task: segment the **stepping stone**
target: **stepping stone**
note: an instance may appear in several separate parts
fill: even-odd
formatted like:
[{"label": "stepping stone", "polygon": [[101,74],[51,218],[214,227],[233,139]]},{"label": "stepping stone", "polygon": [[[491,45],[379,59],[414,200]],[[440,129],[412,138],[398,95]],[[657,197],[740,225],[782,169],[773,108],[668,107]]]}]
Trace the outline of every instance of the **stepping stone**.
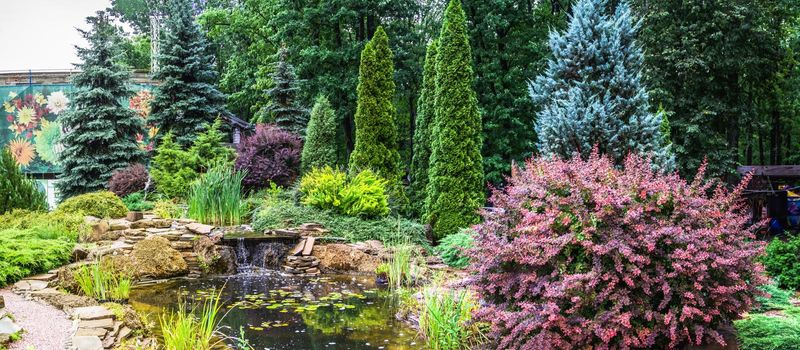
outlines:
[{"label": "stepping stone", "polygon": [[93,328],[103,328],[107,330],[112,330],[114,326],[114,321],[110,318],[104,318],[106,319],[88,320],[82,320],[79,324],[78,328],[84,328],[88,329]]},{"label": "stepping stone", "polygon": [[212,231],[214,227],[214,226],[202,224],[194,222],[187,225],[186,226],[187,229],[192,232],[196,234],[203,235],[209,235]]},{"label": "stepping stone", "polygon": [[77,350],[104,350],[103,344],[100,338],[96,336],[74,336],[72,339],[72,343],[73,347]]},{"label": "stepping stone", "polygon": [[49,282],[54,280],[57,276],[55,274],[51,274],[47,273],[49,274],[42,274],[26,278],[29,280],[44,281]]},{"label": "stepping stone", "polygon": [[[77,308],[73,310],[73,315],[77,318],[81,320],[88,320],[111,319],[115,316],[113,313],[104,307],[100,306],[90,306],[88,307],[83,307]],[[113,327],[113,321],[112,324]]]},{"label": "stepping stone", "polygon": [[21,291],[34,291],[41,290],[47,288],[49,283],[47,281],[27,280],[22,280],[14,283],[14,288]]},{"label": "stepping stone", "polygon": [[105,329],[101,328],[79,328],[74,335],[75,336],[92,336],[101,337],[99,338],[105,337],[105,335],[109,332]]},{"label": "stepping stone", "polygon": [[3,317],[0,321],[0,346],[10,341],[11,337],[23,329],[16,324],[8,317]]}]

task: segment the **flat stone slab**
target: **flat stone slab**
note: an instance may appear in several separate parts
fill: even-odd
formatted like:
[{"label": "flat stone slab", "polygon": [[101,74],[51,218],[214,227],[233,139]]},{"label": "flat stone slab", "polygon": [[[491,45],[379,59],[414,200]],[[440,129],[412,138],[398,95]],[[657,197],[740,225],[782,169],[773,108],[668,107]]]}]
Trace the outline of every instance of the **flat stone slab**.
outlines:
[{"label": "flat stone slab", "polygon": [[194,222],[186,225],[186,228],[190,231],[197,234],[205,235],[209,235],[212,231],[214,227],[214,226],[202,224]]},{"label": "flat stone slab", "polygon": [[19,281],[14,284],[14,288],[21,291],[35,291],[44,289],[48,287],[49,282],[45,281],[31,280],[24,279]]},{"label": "flat stone slab", "polygon": [[106,319],[88,320],[83,320],[80,322],[78,327],[87,329],[96,328],[102,328],[108,330],[112,330],[114,326],[114,321],[110,318],[104,318]]},{"label": "flat stone slab", "polygon": [[92,336],[101,337],[99,338],[105,337],[105,335],[109,332],[105,329],[101,328],[79,328],[74,335],[75,336]]},{"label": "flat stone slab", "polygon": [[51,274],[47,273],[49,274],[42,274],[26,278],[28,280],[33,280],[50,282],[57,278],[56,274]]},{"label": "flat stone slab", "polygon": [[8,317],[3,317],[0,321],[0,334],[9,334],[7,335],[13,334],[18,332],[23,329],[22,328],[16,324]]},{"label": "flat stone slab", "polygon": [[72,339],[72,343],[73,347],[77,350],[104,350],[103,344],[100,338],[96,336],[74,336]]},{"label": "flat stone slab", "polygon": [[[109,319],[113,319],[114,314],[106,308],[101,306],[90,306],[88,307],[83,307],[77,308],[73,310],[73,315],[77,318],[81,320],[90,320]],[[112,324],[113,327],[113,321]]]}]

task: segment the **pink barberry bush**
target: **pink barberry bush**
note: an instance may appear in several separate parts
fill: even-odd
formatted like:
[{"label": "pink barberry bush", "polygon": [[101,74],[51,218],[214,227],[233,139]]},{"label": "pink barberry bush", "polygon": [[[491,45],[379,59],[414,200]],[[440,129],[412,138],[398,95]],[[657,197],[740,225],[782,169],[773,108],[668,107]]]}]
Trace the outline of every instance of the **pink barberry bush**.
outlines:
[{"label": "pink barberry bush", "polygon": [[676,348],[688,344],[725,343],[718,329],[737,318],[753,304],[757,286],[766,283],[756,259],[763,253],[763,244],[756,242],[747,225],[748,218],[739,197],[748,179],[731,191],[703,182],[704,166],[691,184],[674,174],[666,175],[653,171],[648,160],[635,156],[628,157],[621,168],[616,168],[608,158],[594,154],[588,160],[533,158],[522,168],[515,168],[504,190],[494,190],[491,200],[495,208],[484,212],[484,223],[476,226],[475,247],[468,252],[472,260],[473,284],[487,304],[477,314],[477,319],[491,324],[491,333],[500,349],[590,349]]}]

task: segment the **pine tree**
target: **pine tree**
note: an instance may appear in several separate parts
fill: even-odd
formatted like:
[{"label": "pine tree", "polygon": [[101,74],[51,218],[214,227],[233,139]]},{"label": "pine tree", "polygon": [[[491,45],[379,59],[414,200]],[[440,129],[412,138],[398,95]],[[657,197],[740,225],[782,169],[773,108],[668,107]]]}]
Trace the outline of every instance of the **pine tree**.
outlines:
[{"label": "pine tree", "polygon": [[[294,68],[288,61],[288,51],[286,47],[282,47],[279,52],[279,60],[275,66],[275,70],[271,76],[274,86],[266,91],[266,95],[270,98],[270,103],[265,107],[265,111],[280,128],[300,136],[304,136],[306,127],[308,122],[306,109],[299,106],[298,93],[298,83]],[[267,122],[265,116],[261,115],[258,121],[262,123]]]},{"label": "pine tree", "polygon": [[132,163],[141,161],[143,154],[136,141],[136,134],[143,134],[143,121],[120,100],[130,96],[133,92],[129,89],[130,73],[118,63],[119,51],[116,45],[118,32],[106,13],[98,12],[96,16],[86,18],[93,28],[89,31],[78,30],[90,45],[86,48],[77,48],[78,55],[84,62],[76,66],[81,70],[71,79],[74,89],[71,95],[70,109],[60,119],[63,126],[68,132],[61,138],[64,149],[60,156],[63,170],[59,177],[58,188],[62,199],[80,194],[104,189],[113,171],[124,168]]},{"label": "pine tree", "polygon": [[401,175],[397,127],[394,120],[395,109],[392,103],[395,92],[395,84],[393,80],[394,69],[392,61],[393,55],[388,42],[388,37],[382,27],[378,27],[371,41],[367,43],[362,52],[357,91],[357,108],[355,117],[356,137],[354,150],[350,157],[349,166],[352,171],[357,172],[367,169],[373,170],[389,181],[391,196],[394,202],[400,209],[404,209],[407,203],[400,181]]},{"label": "pine tree", "polygon": [[159,129],[159,136],[171,131],[179,144],[188,147],[199,133],[214,122],[217,117],[229,113],[224,109],[225,97],[214,85],[217,77],[211,54],[205,37],[195,21],[190,0],[170,0],[168,15],[160,45],[161,52],[158,57],[158,68],[153,78],[162,82],[156,87],[151,105],[152,112],[150,118]]},{"label": "pine tree", "polygon": [[307,172],[315,168],[322,168],[326,166],[336,167],[337,161],[337,123],[334,111],[327,97],[321,95],[318,96],[311,112],[310,120],[306,132],[306,138],[303,146],[301,162],[303,171]]},{"label": "pine tree", "polygon": [[11,151],[4,147],[0,151],[0,214],[3,214],[14,209],[46,210],[48,207],[45,195],[39,188],[36,180],[26,177],[22,172]]},{"label": "pine tree", "polygon": [[613,14],[606,9],[606,0],[581,0],[576,3],[568,27],[563,33],[551,32],[550,45],[553,55],[544,74],[538,77],[531,88],[532,98],[542,107],[537,116],[536,128],[539,150],[542,154],[570,158],[575,152],[587,158],[596,146],[601,153],[607,154],[619,165],[630,152],[653,157],[655,164],[665,170],[674,168],[674,160],[669,148],[662,147],[661,116],[650,111],[647,93],[641,77],[643,58],[642,51],[634,39],[639,25],[634,24],[626,2],[622,1]]},{"label": "pine tree", "polygon": [[222,120],[217,118],[214,123],[207,127],[205,131],[197,135],[197,136],[188,152],[195,156],[198,162],[198,171],[205,172],[212,167],[221,163],[229,163],[233,161],[235,157],[235,151],[231,148],[224,145],[227,135],[220,131],[222,124]]},{"label": "pine tree", "polygon": [[411,168],[409,192],[414,214],[420,218],[424,213],[424,206],[428,181],[429,164],[431,152],[431,129],[435,114],[436,71],[435,67],[438,47],[437,41],[433,41],[428,45],[425,59],[422,86],[417,106],[417,116],[413,141],[413,154]]},{"label": "pine tree", "polygon": [[473,74],[471,53],[466,26],[466,18],[460,0],[451,0],[444,14],[443,24],[440,36],[436,67],[435,118],[431,134],[431,153],[429,167],[429,179],[426,202],[426,219],[432,226],[434,237],[438,239],[479,221],[478,210],[485,203],[484,182],[481,151],[481,118],[478,108],[476,93],[473,89]]}]

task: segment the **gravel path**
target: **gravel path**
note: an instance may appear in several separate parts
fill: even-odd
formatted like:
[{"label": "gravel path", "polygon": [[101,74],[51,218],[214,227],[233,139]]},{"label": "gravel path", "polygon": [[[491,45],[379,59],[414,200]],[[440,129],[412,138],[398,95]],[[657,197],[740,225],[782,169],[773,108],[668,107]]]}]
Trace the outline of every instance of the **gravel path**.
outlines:
[{"label": "gravel path", "polygon": [[0,290],[0,295],[4,297],[7,310],[14,315],[16,323],[24,329],[22,339],[11,344],[10,350],[26,350],[32,348],[38,350],[56,350],[63,349],[71,330],[72,322],[64,312],[48,305],[26,299],[7,290]]}]

